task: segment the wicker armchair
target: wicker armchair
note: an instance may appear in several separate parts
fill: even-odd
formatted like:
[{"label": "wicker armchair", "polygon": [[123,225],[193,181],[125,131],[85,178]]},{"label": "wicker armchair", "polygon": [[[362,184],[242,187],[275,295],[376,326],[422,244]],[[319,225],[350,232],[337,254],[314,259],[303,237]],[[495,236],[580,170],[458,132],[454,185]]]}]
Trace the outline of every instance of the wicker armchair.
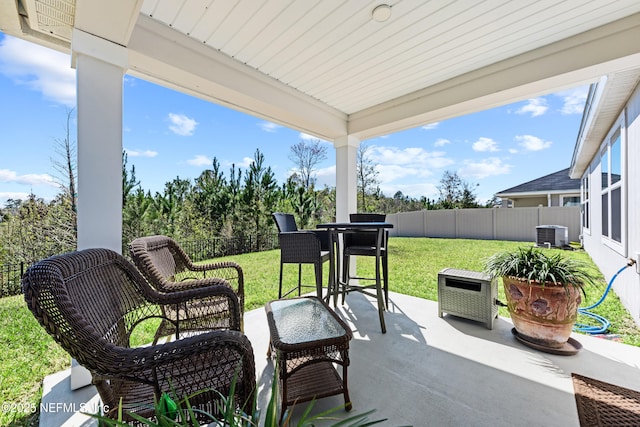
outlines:
[{"label": "wicker armchair", "polygon": [[[322,264],[330,258],[329,245],[329,236],[327,230],[298,230],[294,216],[286,213],[273,213],[272,215],[279,231],[279,240],[281,255],[278,299],[284,297],[297,290],[300,297],[302,284],[301,281],[302,264],[313,264],[315,273],[316,282],[315,286],[318,297],[322,299]],[[298,264],[298,285],[283,294],[282,288],[283,284],[283,268],[284,264]]]},{"label": "wicker armchair", "polygon": [[244,310],[244,278],[242,268],[235,262],[225,262],[205,264],[194,264],[184,250],[172,238],[162,235],[155,235],[137,238],[131,242],[129,248],[131,257],[134,263],[151,284],[160,292],[172,292],[181,290],[208,287],[214,285],[224,285],[231,286],[236,293],[240,304],[241,324],[240,330],[242,330],[242,321]]},{"label": "wicker armchair", "polygon": [[163,344],[132,348],[130,341],[134,329],[143,321],[164,316],[163,308],[172,308],[167,311],[175,314],[175,318],[163,319],[173,323],[177,329],[190,322],[191,316],[196,316],[201,325],[204,318],[211,319],[210,330],[218,326],[218,316],[213,313],[225,312],[224,319],[239,319],[239,307],[236,294],[227,286],[221,285],[162,294],[153,289],[132,264],[120,255],[107,249],[88,249],[42,260],[29,268],[23,277],[23,290],[27,305],[41,325],[69,354],[90,371],[103,403],[108,409],[105,415],[115,418],[121,397],[125,411],[138,413],[145,417],[153,417],[152,405],[162,392],[174,393],[178,399],[188,396],[193,407],[214,414],[221,395],[227,396],[234,376],[238,376],[234,395],[238,402],[252,404],[256,385],[253,349],[247,337],[238,331],[218,330],[194,335]]}]

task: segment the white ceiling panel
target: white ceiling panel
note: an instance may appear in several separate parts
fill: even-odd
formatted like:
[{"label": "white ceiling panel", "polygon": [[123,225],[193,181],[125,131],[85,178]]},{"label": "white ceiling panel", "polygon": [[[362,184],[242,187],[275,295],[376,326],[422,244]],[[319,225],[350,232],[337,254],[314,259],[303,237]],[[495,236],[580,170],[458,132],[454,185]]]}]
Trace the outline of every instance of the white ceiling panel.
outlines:
[{"label": "white ceiling panel", "polygon": [[524,2],[505,0],[467,1],[448,1],[396,0],[387,2],[392,8],[391,20],[381,23],[372,20],[371,12],[380,2],[329,0],[316,1],[284,0],[193,0],[185,1],[163,0],[146,0],[142,12],[293,88],[348,114],[361,110],[491,64],[556,41],[624,16],[640,8],[635,1],[576,0]]},{"label": "white ceiling panel", "polygon": [[[283,95],[281,108],[287,108],[284,99],[291,95],[326,107],[333,117],[366,117],[369,111],[390,111],[400,102],[409,102],[452,86],[446,82],[483,80],[489,67],[500,67],[510,61],[520,67],[522,60],[538,61],[536,66],[554,67],[543,56],[561,54],[563,49],[569,49],[575,63],[593,54],[586,46],[576,50],[574,44],[587,43],[605,47],[596,39],[611,40],[617,32],[633,35],[640,26],[640,0],[539,0],[535,1],[489,0],[139,0],[138,7],[118,7],[112,12],[96,6],[93,0],[19,0],[17,10],[24,9],[32,29],[60,40],[60,46],[69,47],[73,26],[79,27],[73,6],[81,5],[83,11],[99,11],[82,18],[80,29],[103,39],[126,45],[126,38],[138,34],[152,39],[137,39],[146,51],[132,52],[140,63],[131,68],[174,87],[186,88],[205,97],[252,112],[257,108],[264,108],[264,91],[249,87],[232,95],[219,86],[240,70],[261,87],[279,87]],[[159,50],[169,50],[186,48],[190,53],[179,63],[158,62]],[[575,77],[562,80],[562,85],[593,80],[597,67],[587,73],[569,68],[565,57],[562,72],[576,72]],[[633,54],[638,42],[626,35],[619,40],[632,48],[621,50],[620,66],[636,63]],[[372,11],[382,3],[391,7],[391,17],[383,23],[372,20]],[[604,49],[618,51],[617,46],[610,41],[608,47],[594,53],[592,66],[611,60]],[[215,72],[195,69],[204,57],[223,67]],[[133,22],[138,31],[110,30],[122,22]],[[526,84],[514,73],[508,77],[516,84]],[[260,100],[252,107],[243,106],[244,99]],[[0,22],[13,29],[14,22],[0,16]],[[263,115],[275,118],[282,113],[265,111]],[[196,75],[210,82],[192,83]],[[554,89],[552,83],[531,87]],[[223,68],[230,73],[215,80]],[[173,81],[180,73],[186,81]],[[545,75],[544,69],[529,74]],[[292,124],[288,118],[281,118],[282,123]],[[514,102],[512,97],[505,96],[504,101]],[[607,25],[600,36],[598,28]],[[236,65],[227,67],[229,59]]]}]

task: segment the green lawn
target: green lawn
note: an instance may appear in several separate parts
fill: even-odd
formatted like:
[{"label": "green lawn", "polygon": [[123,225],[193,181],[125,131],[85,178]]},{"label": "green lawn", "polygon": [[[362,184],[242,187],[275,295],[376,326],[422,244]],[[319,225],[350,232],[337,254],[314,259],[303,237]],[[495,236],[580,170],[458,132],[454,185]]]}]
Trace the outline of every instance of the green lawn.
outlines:
[{"label": "green lawn", "polygon": [[[0,399],[4,406],[0,413],[0,426],[21,426],[34,425],[38,418],[30,415],[28,410],[39,405],[41,383],[44,376],[68,367],[69,359],[65,352],[47,335],[27,309],[22,296],[0,299],[0,344],[3,350],[0,354]],[[389,245],[390,290],[396,292],[432,300],[437,300],[437,276],[439,271],[448,267],[481,271],[485,258],[500,250],[510,249],[531,243],[454,239],[390,238]],[[261,307],[268,301],[278,297],[279,250],[225,257],[242,265],[245,277],[245,307],[247,311]],[[610,320],[612,324],[610,332],[621,336],[624,343],[640,347],[640,331],[615,294],[610,293],[606,300],[594,311]],[[606,286],[603,280],[600,286],[588,289],[585,305],[591,304],[599,299]],[[297,279],[297,267],[289,264],[285,269],[285,288],[293,287]],[[358,264],[359,273],[363,275],[373,275],[373,261],[362,257]],[[315,283],[311,266],[304,266],[303,282],[310,284]],[[588,255],[582,251],[564,251],[566,255],[582,258],[593,265]],[[324,265],[324,280],[328,278],[328,263]],[[506,310],[501,307],[500,315],[508,317]],[[500,299],[504,301],[503,291],[500,286]]]},{"label": "green lawn", "polygon": [[67,368],[69,364],[69,358],[64,350],[49,337],[27,308],[23,297],[19,295],[0,299],[0,362],[0,422],[2,426],[12,425],[21,426],[35,425],[32,419],[32,409],[38,408],[40,400],[42,379],[47,375]]},{"label": "green lawn", "polygon": [[[437,273],[446,267],[478,271],[482,271],[485,259],[496,252],[531,245],[525,242],[493,241],[461,239],[397,238],[390,238],[389,243],[389,286],[391,291],[437,301]],[[243,266],[245,277],[246,311],[263,306],[266,301],[277,298],[279,258],[279,250],[224,258],[238,263]],[[603,303],[592,311],[606,318],[611,322],[609,333],[619,335],[623,342],[631,345],[640,346],[640,330],[612,290]],[[599,301],[607,285],[602,277],[601,284],[586,289],[587,295],[582,305],[587,306]],[[374,276],[374,264],[371,258],[359,257],[358,271],[361,276]],[[293,265],[285,265],[285,290],[293,286],[297,280],[297,267]],[[587,253],[581,250],[574,251],[560,251],[565,255],[579,258],[590,264],[595,271],[599,272]],[[314,279],[312,266],[303,266],[303,283],[314,284]],[[505,301],[503,288],[499,285],[499,300]],[[500,316],[510,317],[505,307],[500,309]],[[328,274],[328,263],[324,263],[324,279]],[[587,324],[591,321],[579,317],[578,322]]]}]

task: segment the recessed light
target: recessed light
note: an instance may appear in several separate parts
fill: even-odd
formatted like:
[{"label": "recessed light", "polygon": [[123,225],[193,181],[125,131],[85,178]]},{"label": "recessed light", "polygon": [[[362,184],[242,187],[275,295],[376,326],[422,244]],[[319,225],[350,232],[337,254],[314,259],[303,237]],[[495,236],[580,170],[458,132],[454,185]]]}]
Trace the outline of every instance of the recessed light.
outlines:
[{"label": "recessed light", "polygon": [[372,12],[372,17],[374,21],[379,22],[384,22],[388,20],[390,18],[391,14],[391,6],[384,4],[382,4],[375,7]]}]

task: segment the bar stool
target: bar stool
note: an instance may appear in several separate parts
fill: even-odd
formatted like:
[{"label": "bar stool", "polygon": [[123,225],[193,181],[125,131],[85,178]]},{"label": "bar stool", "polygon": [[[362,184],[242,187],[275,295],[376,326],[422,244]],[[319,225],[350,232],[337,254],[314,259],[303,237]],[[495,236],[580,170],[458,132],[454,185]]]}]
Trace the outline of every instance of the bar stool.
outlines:
[{"label": "bar stool", "polygon": [[[325,230],[298,230],[294,215],[286,213],[273,213],[272,215],[278,228],[279,234],[278,233],[281,254],[278,299],[285,297],[297,289],[299,297],[301,293],[301,287],[306,286],[301,284],[302,264],[313,264],[314,268],[316,281],[315,285],[318,298],[322,298],[322,264],[329,259],[330,253],[328,249],[328,232]],[[298,264],[298,285],[283,294],[283,268],[284,264]]]},{"label": "bar stool", "polygon": [[[376,288],[381,281],[380,274],[380,263],[382,267],[382,286],[384,294],[384,303],[385,309],[388,309],[388,253],[387,249],[388,231],[384,229],[383,234],[382,244],[378,253],[377,231],[361,231],[344,234],[342,258],[343,258],[343,281],[348,289],[349,279],[368,280],[376,281]],[[371,256],[376,257],[375,278],[360,277],[350,272],[350,256]],[[386,222],[386,214],[362,213],[350,214],[350,222]]]}]

